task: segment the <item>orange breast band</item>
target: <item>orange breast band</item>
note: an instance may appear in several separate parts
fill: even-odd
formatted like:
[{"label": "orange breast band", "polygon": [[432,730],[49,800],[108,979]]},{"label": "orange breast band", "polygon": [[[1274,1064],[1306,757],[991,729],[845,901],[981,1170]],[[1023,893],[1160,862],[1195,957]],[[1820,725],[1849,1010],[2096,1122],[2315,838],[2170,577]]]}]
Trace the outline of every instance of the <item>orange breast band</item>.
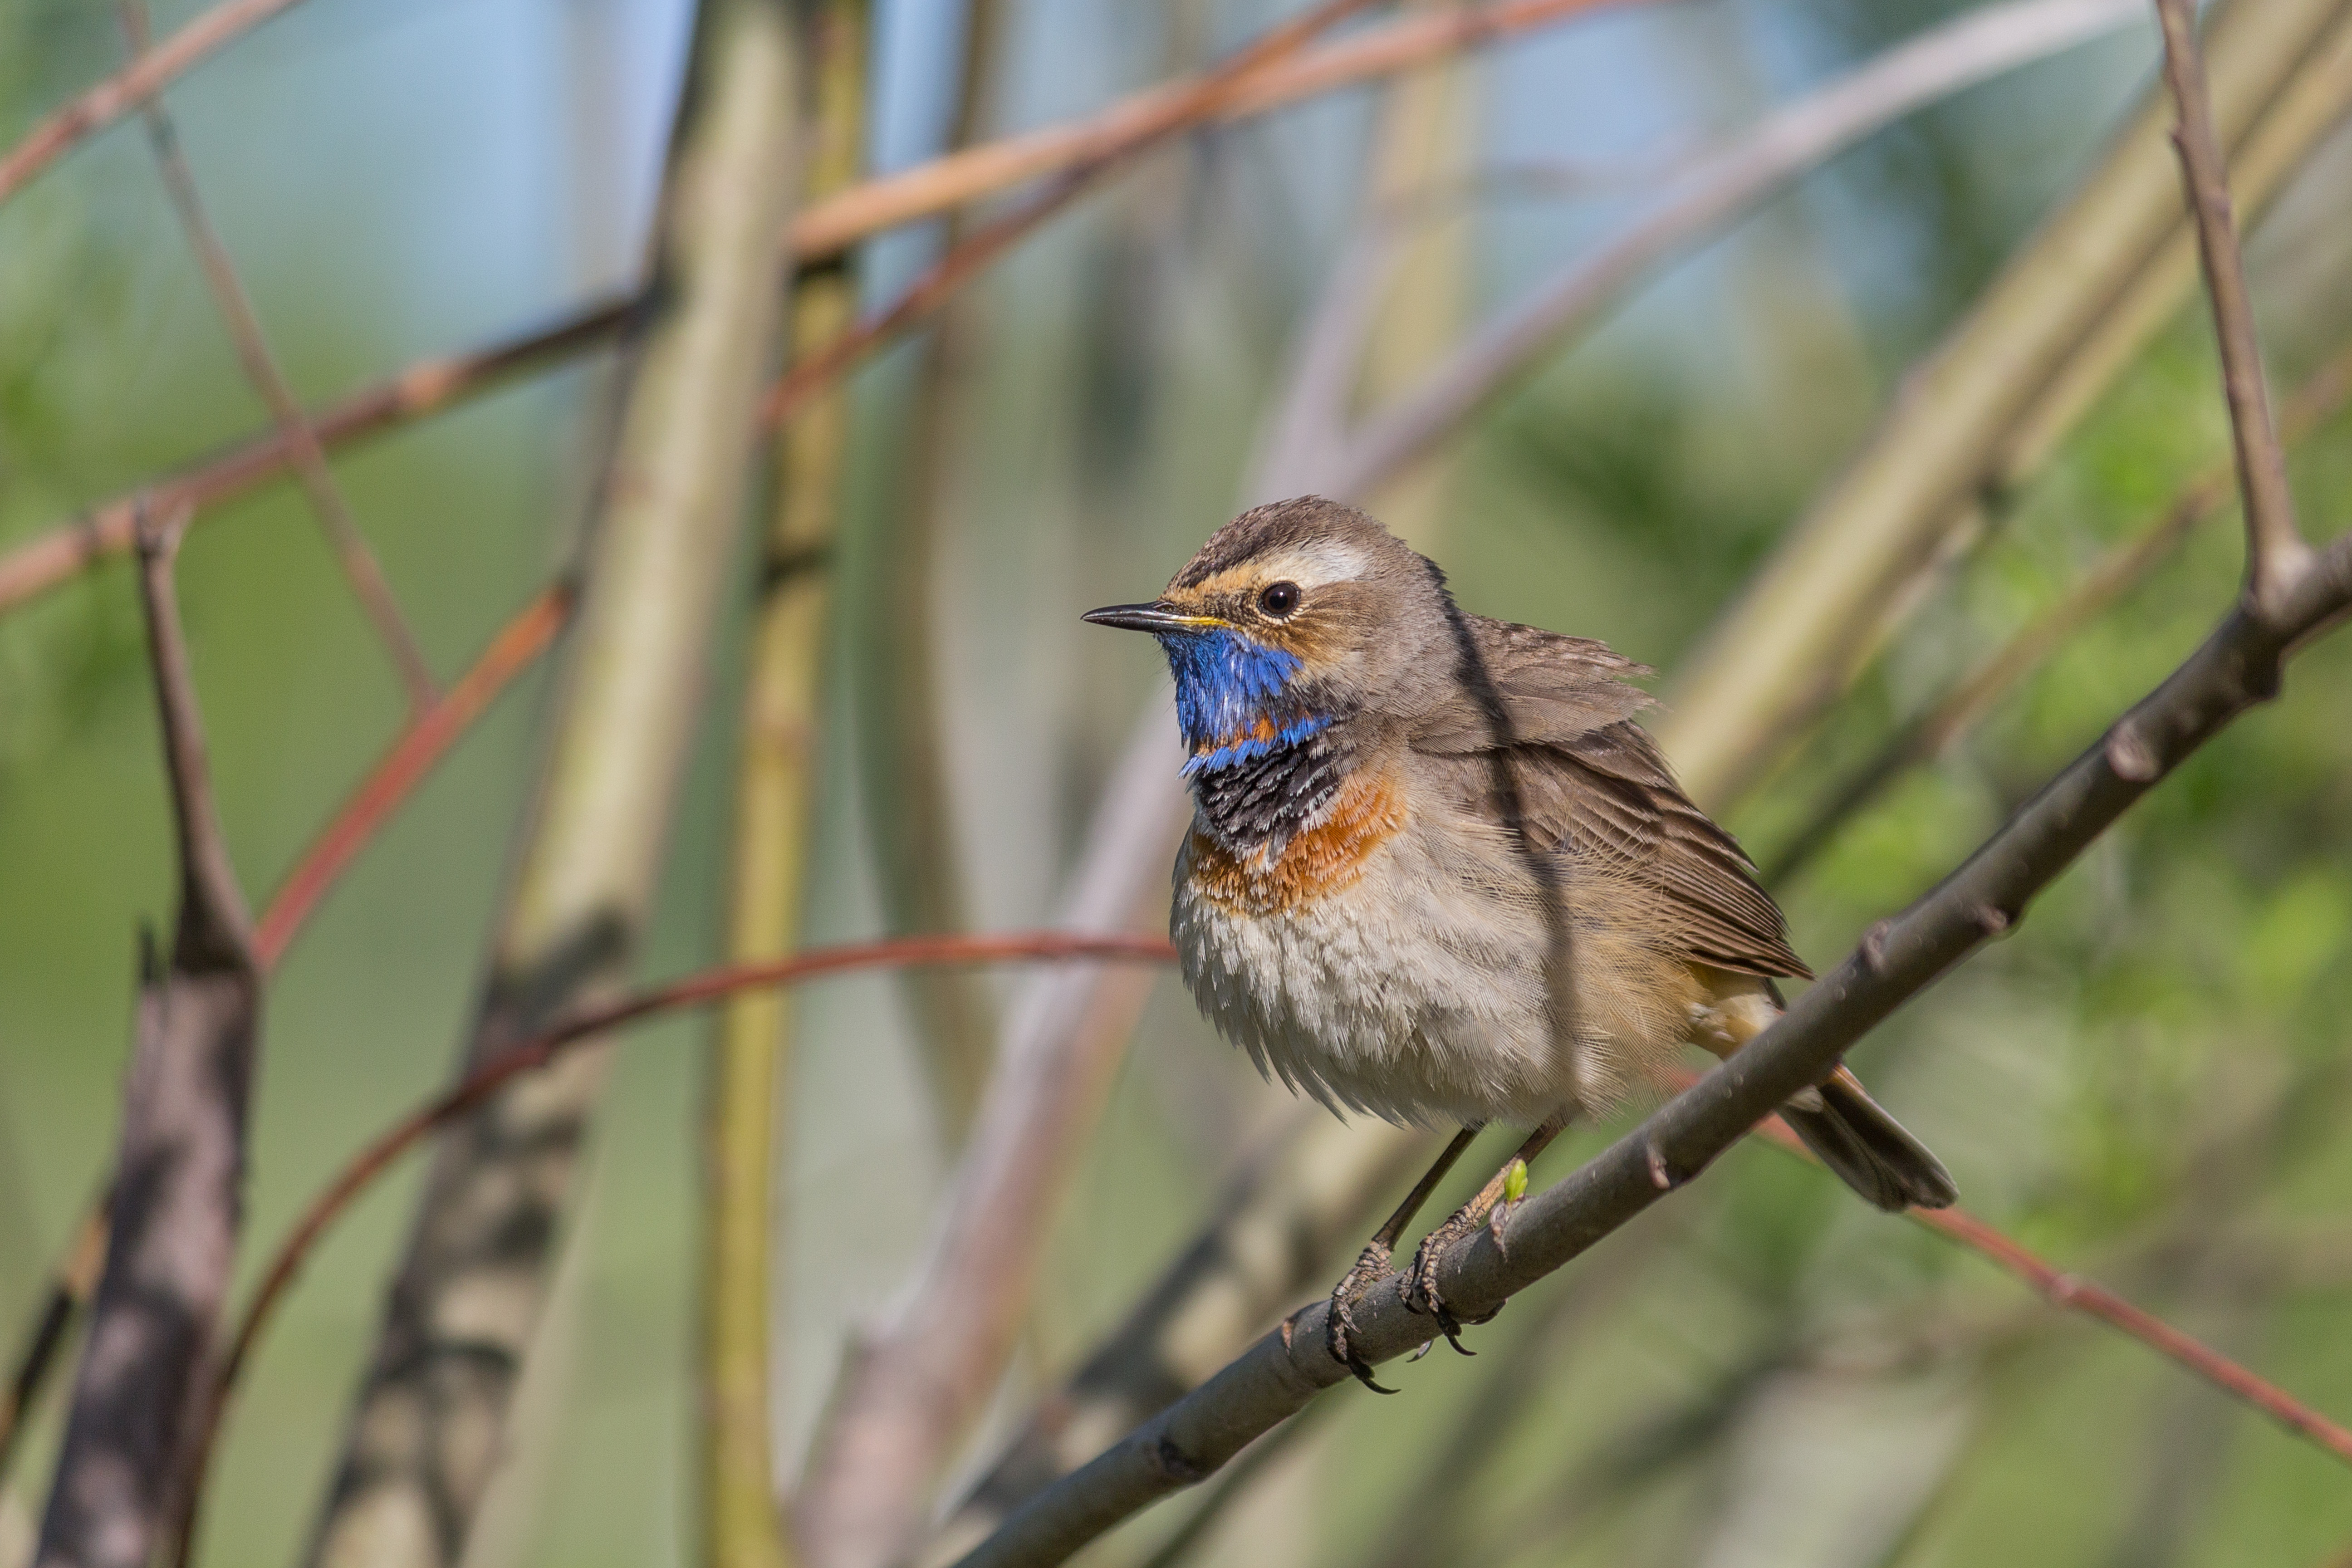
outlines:
[{"label": "orange breast band", "polygon": [[1199,896],[1229,911],[1260,916],[1294,910],[1339,892],[1356,882],[1372,854],[1405,826],[1406,813],[1400,788],[1392,776],[1367,777],[1360,773],[1343,784],[1326,819],[1291,837],[1278,857],[1270,858],[1263,845],[1238,857],[1207,836],[1195,831],[1190,843],[1190,882]]}]

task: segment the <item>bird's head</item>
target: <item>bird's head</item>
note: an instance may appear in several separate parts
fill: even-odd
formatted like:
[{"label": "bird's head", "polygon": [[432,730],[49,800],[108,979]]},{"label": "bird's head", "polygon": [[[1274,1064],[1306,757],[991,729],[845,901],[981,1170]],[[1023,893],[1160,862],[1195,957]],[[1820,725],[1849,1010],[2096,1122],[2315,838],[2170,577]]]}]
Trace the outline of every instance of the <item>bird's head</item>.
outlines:
[{"label": "bird's head", "polygon": [[1435,696],[1453,664],[1444,579],[1434,567],[1364,513],[1318,496],[1253,508],[1217,531],[1152,603],[1105,606],[1084,616],[1088,622],[1150,633],[1160,640],[1174,676],[1179,723],[1192,756],[1188,773],[1231,765],[1306,740],[1352,718],[1413,711]]}]

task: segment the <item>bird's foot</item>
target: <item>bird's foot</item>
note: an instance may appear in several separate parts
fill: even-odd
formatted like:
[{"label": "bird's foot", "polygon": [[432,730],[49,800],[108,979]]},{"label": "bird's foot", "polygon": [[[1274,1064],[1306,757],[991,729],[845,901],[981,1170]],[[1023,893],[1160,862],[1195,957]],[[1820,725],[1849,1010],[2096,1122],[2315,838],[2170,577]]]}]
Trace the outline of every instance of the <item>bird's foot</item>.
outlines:
[{"label": "bird's foot", "polygon": [[1353,1306],[1371,1285],[1391,1272],[1391,1248],[1377,1240],[1367,1247],[1332,1290],[1326,1322],[1327,1352],[1361,1384],[1377,1394],[1392,1394],[1398,1391],[1378,1384],[1370,1366],[1355,1350]]},{"label": "bird's foot", "polygon": [[[1499,1248],[1502,1244],[1501,1229],[1527,1189],[1525,1161],[1515,1159],[1488,1187],[1423,1237],[1408,1271],[1402,1297],[1408,1309],[1433,1317],[1452,1347],[1462,1355],[1475,1355],[1459,1336],[1465,1324],[1446,1304],[1437,1279],[1439,1266],[1451,1246],[1485,1226],[1489,1227]],[[1467,1321],[1472,1324],[1490,1321],[1496,1311]]]}]

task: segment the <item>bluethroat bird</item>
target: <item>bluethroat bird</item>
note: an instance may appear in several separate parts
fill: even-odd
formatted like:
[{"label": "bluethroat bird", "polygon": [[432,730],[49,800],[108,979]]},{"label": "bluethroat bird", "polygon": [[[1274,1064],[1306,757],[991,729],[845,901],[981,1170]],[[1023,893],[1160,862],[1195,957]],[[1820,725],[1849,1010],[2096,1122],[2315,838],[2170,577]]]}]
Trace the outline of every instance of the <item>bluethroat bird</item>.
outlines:
[{"label": "bluethroat bird", "polygon": [[[1651,700],[1630,679],[1650,673],[1599,643],[1461,611],[1437,567],[1353,508],[1310,496],[1252,509],[1216,531],[1153,602],[1095,609],[1087,621],[1153,634],[1170,660],[1195,813],[1174,869],[1171,932],[1198,1005],[1260,1068],[1333,1110],[1463,1129],[1333,1291],[1329,1351],[1368,1384],[1369,1369],[1349,1345],[1351,1303],[1388,1268],[1397,1237],[1485,1123],[1533,1129],[1517,1154],[1469,1204],[1423,1240],[1408,1275],[1405,1298],[1462,1347],[1435,1281],[1436,1262],[1452,1241],[1506,1214],[1536,1155],[1573,1116],[1602,1112],[1659,1081],[1685,1044],[1727,1057],[1764,1030],[1782,1008],[1776,978],[1811,976],[1737,841],[1686,798],[1637,715]],[[1842,1068],[1780,1111],[1825,1165],[1880,1208],[1944,1207],[1957,1195],[1945,1168]]]}]

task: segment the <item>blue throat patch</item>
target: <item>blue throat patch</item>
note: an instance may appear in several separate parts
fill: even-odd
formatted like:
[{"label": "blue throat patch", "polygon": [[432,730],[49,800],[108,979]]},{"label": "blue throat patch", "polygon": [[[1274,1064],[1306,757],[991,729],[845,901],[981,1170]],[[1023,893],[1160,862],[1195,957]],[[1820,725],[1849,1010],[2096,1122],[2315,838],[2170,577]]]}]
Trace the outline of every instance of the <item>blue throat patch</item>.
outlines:
[{"label": "blue throat patch", "polygon": [[1186,777],[1254,760],[1308,739],[1330,724],[1329,715],[1304,712],[1283,698],[1300,664],[1294,655],[1264,645],[1228,628],[1162,635],[1160,638],[1173,674],[1180,730],[1192,755],[1182,769]]}]

